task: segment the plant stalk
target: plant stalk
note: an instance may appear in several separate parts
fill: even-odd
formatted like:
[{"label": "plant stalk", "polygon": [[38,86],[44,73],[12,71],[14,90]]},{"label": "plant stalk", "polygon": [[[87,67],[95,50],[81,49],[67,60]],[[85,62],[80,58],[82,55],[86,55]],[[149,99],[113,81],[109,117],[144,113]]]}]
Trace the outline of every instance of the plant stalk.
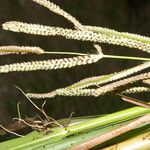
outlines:
[{"label": "plant stalk", "polygon": [[[10,150],[8,149],[15,150],[25,149],[27,150],[41,147],[42,146],[47,145],[60,140],[67,137],[68,136],[91,130],[98,127],[103,127],[111,123],[115,123],[117,122],[129,120],[143,115],[149,113],[150,113],[150,109],[146,108],[139,107],[135,107],[131,108],[121,111],[107,115],[106,115],[102,117],[98,117],[98,118],[83,122],[82,123],[66,127],[67,128],[54,128],[49,130],[53,133],[49,133],[48,135],[44,135],[45,134],[45,132],[41,133],[38,134],[44,134],[40,137],[34,137],[36,136],[30,137],[32,134],[22,138],[16,139],[15,138],[16,143],[12,140],[7,142],[7,141],[0,144],[0,149],[5,149]],[[20,145],[18,145],[18,143],[23,143]]]}]

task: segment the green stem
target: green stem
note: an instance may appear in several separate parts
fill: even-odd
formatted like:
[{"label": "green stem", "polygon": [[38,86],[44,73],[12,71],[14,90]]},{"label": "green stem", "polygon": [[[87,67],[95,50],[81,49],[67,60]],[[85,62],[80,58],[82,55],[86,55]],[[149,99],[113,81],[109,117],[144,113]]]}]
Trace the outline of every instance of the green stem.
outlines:
[{"label": "green stem", "polygon": [[[135,60],[150,61],[150,58],[135,57],[125,56],[110,55],[103,55],[104,58],[109,58],[118,59],[122,59]],[[43,53],[47,54],[51,54],[62,55],[76,55],[81,56],[79,55],[84,56],[88,55],[88,54],[83,53],[69,52],[49,52],[47,51]],[[94,54],[89,54],[89,55],[93,55]]]},{"label": "green stem", "polygon": [[84,56],[89,55],[84,53],[68,52],[51,52],[45,51],[44,54],[50,54],[63,55],[77,55],[80,56],[78,55]]},{"label": "green stem", "polygon": [[148,58],[136,57],[124,56],[110,55],[103,55],[104,58],[109,58],[118,59],[122,59],[135,60],[148,61],[150,61],[150,58]]},{"label": "green stem", "polygon": [[[103,127],[109,124],[115,123],[119,121],[124,121],[132,119],[145,114],[150,113],[150,109],[146,108],[138,107],[135,107],[131,108],[121,111],[100,117],[78,124],[66,127],[67,128],[58,128],[50,129],[54,131],[48,135],[44,135],[39,137],[40,138],[30,135],[25,136],[27,137],[20,138],[13,140],[7,142],[7,141],[0,144],[0,149],[4,149],[19,150],[25,149],[27,150],[31,149],[38,148],[45,145],[50,144],[57,141],[62,140],[62,139],[67,137],[68,136],[82,132],[83,132],[99,127]],[[20,143],[21,143],[21,145],[17,144]],[[43,133],[39,133],[40,135]]]},{"label": "green stem", "polygon": [[83,123],[68,127],[69,128],[65,128],[69,131],[68,135],[71,135],[76,133],[85,131],[98,127],[106,125],[110,123],[126,120],[137,117],[137,116],[142,115],[146,113],[150,113],[150,109],[146,108],[138,107],[135,107],[121,111],[111,114],[107,115],[106,116],[97,118],[90,121],[84,122]]}]

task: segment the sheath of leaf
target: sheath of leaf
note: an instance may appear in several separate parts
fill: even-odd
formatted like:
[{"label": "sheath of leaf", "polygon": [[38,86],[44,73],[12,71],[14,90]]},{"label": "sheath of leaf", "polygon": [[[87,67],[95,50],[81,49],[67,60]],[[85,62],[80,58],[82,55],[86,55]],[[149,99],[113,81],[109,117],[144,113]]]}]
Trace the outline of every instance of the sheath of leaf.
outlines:
[{"label": "sheath of leaf", "polygon": [[150,79],[148,79],[146,80],[141,81],[146,84],[150,85]]},{"label": "sheath of leaf", "polygon": [[42,98],[49,98],[53,97],[57,95],[57,93],[64,93],[68,91],[69,90],[80,90],[84,88],[86,88],[92,86],[98,86],[102,84],[114,81],[128,76],[141,71],[150,67],[150,62],[145,62],[145,63],[138,65],[129,69],[124,70],[120,72],[110,74],[106,75],[99,76],[87,78],[73,84],[67,87],[58,89],[55,90],[47,93],[27,93],[27,95],[31,98],[39,99]]},{"label": "sheath of leaf", "polygon": [[44,50],[38,47],[24,46],[16,46],[12,45],[10,46],[0,46],[0,55],[15,54],[23,54],[30,53],[39,54],[43,54],[44,52]]},{"label": "sheath of leaf", "polygon": [[57,36],[55,35],[66,37],[64,38],[78,40],[95,42],[100,43],[105,43],[117,45],[130,47],[131,48],[136,48],[143,51],[150,53],[150,43],[140,41],[133,39],[126,38],[122,36],[116,36],[112,34],[111,35],[107,34],[100,33],[96,33],[89,31],[82,31],[67,29],[56,27],[45,26],[41,25],[33,24],[22,23],[24,22],[10,21],[12,22],[7,22],[3,24],[3,29],[12,31],[17,32],[23,32],[23,33],[39,35],[46,36]]},{"label": "sheath of leaf", "polygon": [[63,92],[59,91],[61,92],[57,93],[57,95],[66,96],[95,96],[95,97],[106,94],[106,93],[111,92],[122,86],[124,86],[128,84],[131,84],[140,80],[144,80],[145,79],[150,78],[150,72],[146,73],[142,73],[142,74],[131,77],[121,80],[114,82],[110,84],[108,84],[104,86],[100,87],[96,89],[88,89],[74,90],[70,90]]},{"label": "sheath of leaf", "polygon": [[133,87],[131,88],[130,88],[121,92],[121,94],[130,94],[137,93],[150,92],[150,88],[148,87]]},{"label": "sheath of leaf", "polygon": [[17,63],[6,65],[0,66],[0,73],[4,73],[18,71],[18,72],[22,71],[26,71],[43,70],[54,70],[64,68],[71,68],[71,67],[83,65],[90,64],[94,63],[98,61],[103,57],[102,55],[92,54],[90,55],[80,56],[69,58],[55,59],[49,60],[37,61],[25,62],[21,63]]}]

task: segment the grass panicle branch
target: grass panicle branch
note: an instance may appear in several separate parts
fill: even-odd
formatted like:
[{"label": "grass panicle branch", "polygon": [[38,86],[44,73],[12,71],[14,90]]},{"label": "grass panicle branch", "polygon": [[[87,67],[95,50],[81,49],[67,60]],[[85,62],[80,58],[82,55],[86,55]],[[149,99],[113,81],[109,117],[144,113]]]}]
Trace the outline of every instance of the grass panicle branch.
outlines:
[{"label": "grass panicle branch", "polygon": [[106,75],[98,76],[94,77],[90,77],[82,80],[67,87],[66,90],[75,89],[81,89],[86,88],[92,86],[98,86],[102,84],[114,81],[120,79],[124,78],[130,75],[134,74],[150,67],[150,62],[146,62],[144,63],[131,68],[118,72]]},{"label": "grass panicle branch", "polygon": [[126,32],[119,32],[112,29],[109,29],[104,27],[90,26],[85,26],[87,29],[97,33],[101,33],[111,35],[113,35],[117,37],[122,37],[131,39],[147,43],[150,43],[150,38],[145,36],[140,35]]},{"label": "grass panicle branch", "polygon": [[[51,11],[59,15],[60,15],[65,18],[73,24],[74,24],[75,28],[82,31],[88,31],[88,29],[79,22],[76,18],[69,14],[65,11],[62,9],[57,5],[49,1],[45,0],[32,0],[35,2],[47,8]],[[102,53],[101,47],[97,44],[93,44],[93,45],[99,53]]]},{"label": "grass panicle branch", "polygon": [[98,88],[94,89],[95,88],[91,89],[73,89],[73,88],[69,90],[65,88],[63,89],[61,89],[61,88],[48,93],[41,94],[33,93],[27,93],[27,96],[31,98],[37,99],[44,98],[50,98],[54,97],[58,95],[63,96],[95,96],[95,97],[106,94],[106,93],[114,91],[118,89],[118,88],[126,85],[131,84],[138,81],[150,78],[150,72],[146,73],[142,73],[138,75],[130,77],[117,81],[114,82],[110,84],[107,84]]},{"label": "grass panicle branch", "polygon": [[11,21],[3,24],[3,29],[8,30],[15,32],[22,32],[28,34],[40,35],[45,36],[62,36],[68,39],[72,39],[77,40],[94,42],[99,43],[104,43],[117,45],[130,47],[131,48],[136,48],[143,51],[150,53],[150,43],[143,42],[127,38],[121,37],[117,37],[114,35],[109,35],[101,33],[96,33],[88,31],[81,31],[69,29],[66,29],[58,27],[54,27],[46,26],[35,24],[31,24],[20,22],[15,21]]},{"label": "grass panicle branch", "polygon": [[16,46],[12,45],[10,46],[0,46],[0,55],[15,54],[24,54],[28,53],[39,54],[43,54],[44,52],[44,50],[38,47],[24,46]]},{"label": "grass panicle branch", "polygon": [[96,89],[90,89],[74,90],[63,91],[59,90],[57,91],[56,95],[69,96],[95,96],[95,97],[106,94],[106,93],[111,92],[116,90],[120,87],[130,84],[132,84],[133,83],[141,80],[150,78],[150,72],[146,73],[143,73],[139,75],[134,76],[126,78],[122,80],[117,81],[110,84],[105,85],[100,87]]},{"label": "grass panicle branch", "polygon": [[72,23],[73,23],[75,27],[82,30],[83,29],[82,25],[76,18],[72,16],[62,9],[57,5],[52,2],[51,2],[47,0],[32,0],[32,1],[37,3],[41,5],[42,6],[46,7],[47,8],[51,11],[57,14],[57,15],[61,15],[62,16]]},{"label": "grass panicle branch", "polygon": [[130,94],[137,93],[150,92],[150,88],[148,87],[133,87],[131,88],[130,88],[121,92],[123,94]]},{"label": "grass panicle branch", "polygon": [[19,63],[15,63],[13,64],[0,66],[0,73],[5,73],[19,71],[17,72],[26,71],[45,70],[53,70],[65,68],[70,68],[76,66],[84,65],[88,64],[95,63],[100,60],[103,56],[101,55],[94,54],[90,55],[80,56],[69,58],[55,59],[49,60],[37,61],[27,62]]},{"label": "grass panicle branch", "polygon": [[87,78],[73,84],[69,86],[64,88],[60,88],[50,92],[46,93],[29,93],[27,94],[29,97],[38,99],[43,98],[49,98],[53,97],[59,93],[60,95],[60,93],[64,93],[68,91],[79,91],[85,88],[89,88],[91,86],[100,86],[100,85],[105,83],[105,84],[110,82],[118,80],[129,76],[130,75],[134,74],[150,67],[150,62],[146,62],[146,63],[141,64],[132,68],[124,70],[120,72],[110,74],[106,75],[99,76]]}]

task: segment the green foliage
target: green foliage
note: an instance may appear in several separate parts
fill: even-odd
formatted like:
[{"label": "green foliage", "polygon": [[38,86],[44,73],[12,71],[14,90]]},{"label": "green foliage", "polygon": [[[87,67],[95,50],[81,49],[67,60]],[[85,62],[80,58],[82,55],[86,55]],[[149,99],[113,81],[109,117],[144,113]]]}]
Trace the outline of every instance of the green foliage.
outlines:
[{"label": "green foliage", "polygon": [[[77,118],[77,124],[73,123],[73,124],[66,127],[61,128],[63,127],[52,128],[47,131],[41,132],[39,133],[34,131],[34,132],[30,134],[20,138],[4,142],[0,144],[0,149],[9,149],[14,150],[25,149],[29,150],[30,149],[42,149],[43,147],[46,149],[51,148],[51,150],[53,146],[60,147],[68,148],[72,146],[80,143],[91,138],[104,133],[108,132],[113,129],[117,128],[122,125],[128,121],[148,113],[150,113],[150,110],[146,108],[137,107],[133,107],[133,108],[110,114],[100,117],[92,118],[88,120],[82,118],[83,121],[81,123]],[[18,143],[22,143],[19,146]]]}]

